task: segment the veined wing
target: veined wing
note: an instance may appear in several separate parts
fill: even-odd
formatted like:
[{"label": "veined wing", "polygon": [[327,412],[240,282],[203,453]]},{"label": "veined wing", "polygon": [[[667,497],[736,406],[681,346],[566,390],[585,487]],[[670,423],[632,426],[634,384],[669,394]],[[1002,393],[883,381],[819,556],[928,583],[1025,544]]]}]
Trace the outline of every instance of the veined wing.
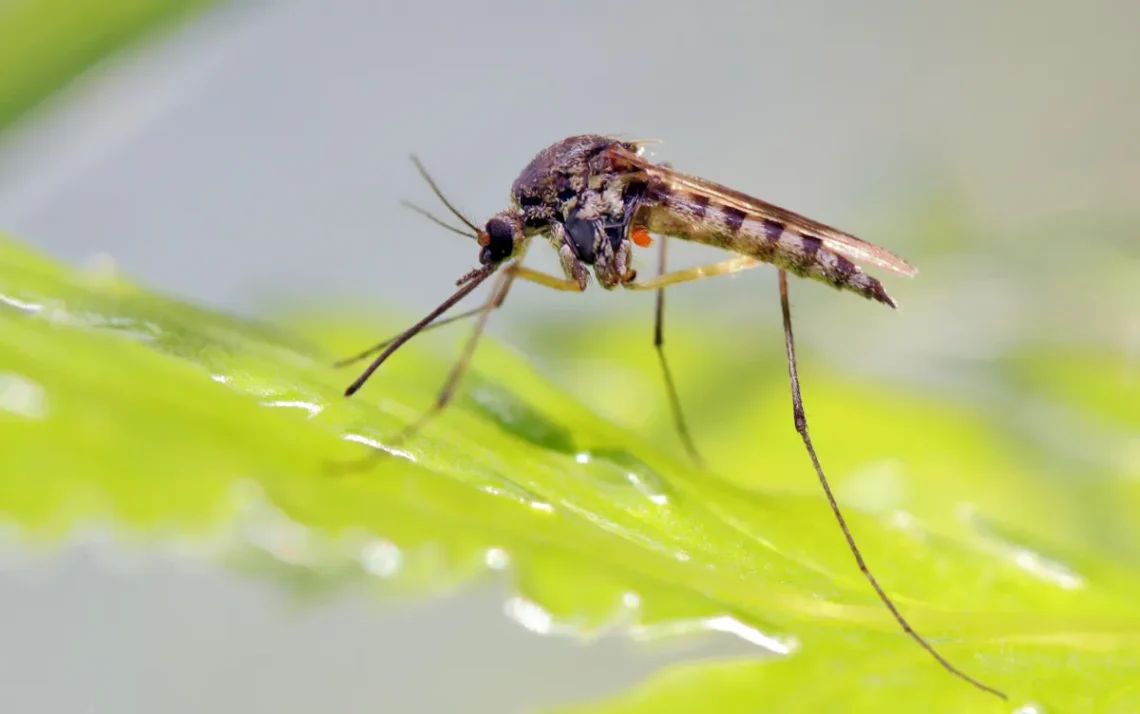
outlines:
[{"label": "veined wing", "polygon": [[662,182],[671,190],[682,190],[705,195],[712,199],[758,217],[777,221],[800,234],[818,237],[826,248],[853,261],[871,265],[909,277],[916,275],[918,270],[905,260],[885,249],[827,225],[709,180],[680,172],[653,162],[615,143],[608,151],[611,159],[619,166],[633,166],[648,175],[650,179]]}]

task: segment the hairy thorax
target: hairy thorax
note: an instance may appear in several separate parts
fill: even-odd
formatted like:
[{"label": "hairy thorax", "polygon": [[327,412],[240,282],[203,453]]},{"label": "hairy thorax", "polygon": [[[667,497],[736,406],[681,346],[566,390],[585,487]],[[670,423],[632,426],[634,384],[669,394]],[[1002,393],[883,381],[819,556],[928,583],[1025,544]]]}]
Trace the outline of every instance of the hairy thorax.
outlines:
[{"label": "hairy thorax", "polygon": [[629,266],[631,246],[629,236],[632,218],[645,187],[635,173],[614,169],[606,154],[607,149],[616,145],[635,152],[636,146],[602,135],[581,135],[568,138],[542,150],[523,170],[512,186],[512,198],[521,210],[528,230],[547,235],[559,253],[567,275],[584,283],[585,266],[592,266],[599,284],[607,290],[634,278]]}]

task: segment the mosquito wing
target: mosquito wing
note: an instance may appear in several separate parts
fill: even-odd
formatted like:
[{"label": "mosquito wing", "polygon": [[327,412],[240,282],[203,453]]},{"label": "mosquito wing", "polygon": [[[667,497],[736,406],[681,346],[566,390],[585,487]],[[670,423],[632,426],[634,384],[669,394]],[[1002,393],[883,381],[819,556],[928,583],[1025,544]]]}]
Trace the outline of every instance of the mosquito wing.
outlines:
[{"label": "mosquito wing", "polygon": [[670,191],[685,190],[705,195],[759,218],[778,221],[799,233],[818,237],[828,249],[853,261],[871,265],[911,278],[918,270],[905,260],[887,250],[830,226],[706,179],[684,173],[650,161],[616,143],[608,149],[611,160],[618,166],[635,168],[646,175],[650,181],[660,182]]}]

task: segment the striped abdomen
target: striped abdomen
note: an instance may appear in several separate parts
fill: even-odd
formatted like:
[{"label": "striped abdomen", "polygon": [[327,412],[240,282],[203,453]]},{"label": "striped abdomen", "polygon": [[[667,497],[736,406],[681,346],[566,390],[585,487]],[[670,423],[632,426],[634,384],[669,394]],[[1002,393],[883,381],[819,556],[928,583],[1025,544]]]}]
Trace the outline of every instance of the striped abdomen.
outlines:
[{"label": "striped abdomen", "polygon": [[894,303],[878,280],[862,272],[851,260],[828,249],[823,239],[780,221],[744,211],[703,194],[680,191],[658,190],[647,193],[635,220],[651,232],[678,237],[724,249],[772,264],[798,276],[813,279],[895,307]]}]

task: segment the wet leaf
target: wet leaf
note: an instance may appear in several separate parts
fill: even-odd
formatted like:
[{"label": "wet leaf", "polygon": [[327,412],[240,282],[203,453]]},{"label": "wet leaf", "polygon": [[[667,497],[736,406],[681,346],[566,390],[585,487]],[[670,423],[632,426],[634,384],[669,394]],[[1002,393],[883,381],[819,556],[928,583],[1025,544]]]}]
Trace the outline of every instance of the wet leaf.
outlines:
[{"label": "wet leaf", "polygon": [[155,3],[148,0],[103,0],[93,3],[82,0],[39,1],[7,3],[0,10],[0,80],[0,130],[4,129],[83,72],[121,48],[162,27],[183,20],[212,3],[212,0],[194,0],[171,3]]},{"label": "wet leaf", "polygon": [[[674,667],[608,702],[581,704],[582,711],[1006,711],[1036,703],[1046,711],[1131,711],[1140,707],[1140,577],[1124,509],[1135,502],[1135,419],[1112,401],[1114,372],[1100,368],[1095,389],[1075,390],[1062,377],[1082,361],[1062,355],[1026,358],[1025,386],[1070,409],[1072,423],[1105,422],[1114,458],[1062,461],[1038,446],[1044,426],[1002,419],[1010,413],[900,385],[884,386],[841,377],[806,355],[803,368],[814,436],[868,562],[907,615],[954,663],[1012,695],[1005,705],[952,678],[899,631],[854,566],[792,427],[780,348],[721,331],[718,350],[706,350],[714,325],[672,325],[670,351],[699,442],[714,467],[705,473],[687,463],[675,443],[644,332],[592,323],[588,336],[556,338],[533,330],[551,362],[487,343],[452,408],[410,443],[379,449],[432,401],[448,362],[429,337],[400,353],[352,400],[341,396],[351,374],[328,367],[333,358],[375,340],[377,325],[325,316],[295,316],[287,328],[253,324],[160,297],[106,274],[75,274],[6,240],[0,248],[0,503],[4,519],[30,542],[50,543],[91,522],[112,527],[122,539],[184,544],[307,593],[356,581],[410,597],[455,588],[482,577],[506,577],[516,589],[509,611],[523,626],[551,635],[616,631],[644,639],[704,631],[731,632],[754,646],[755,657]],[[1092,478],[1097,499],[1084,498]]]}]

